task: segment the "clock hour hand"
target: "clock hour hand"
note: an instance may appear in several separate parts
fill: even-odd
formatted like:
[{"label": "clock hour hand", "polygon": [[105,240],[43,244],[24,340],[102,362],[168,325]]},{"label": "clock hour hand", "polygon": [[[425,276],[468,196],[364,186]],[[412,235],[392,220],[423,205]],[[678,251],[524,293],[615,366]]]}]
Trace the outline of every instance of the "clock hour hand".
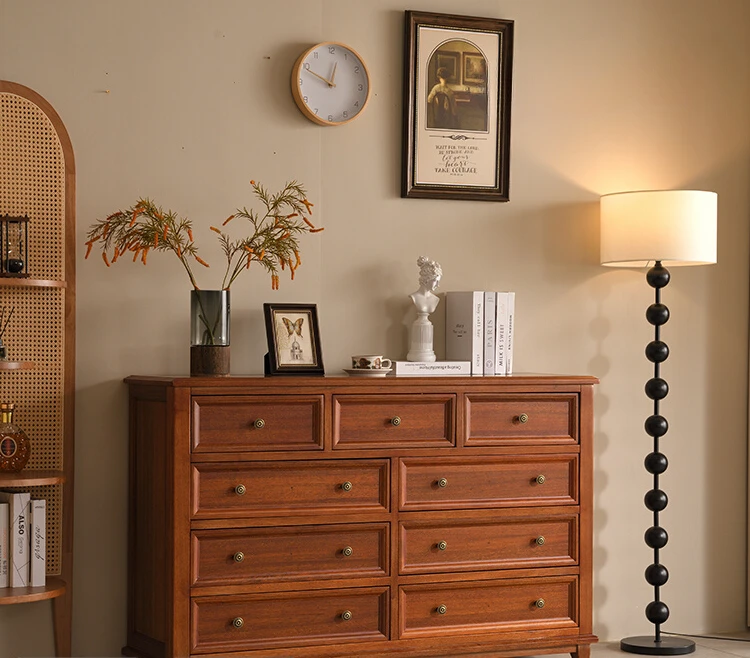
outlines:
[{"label": "clock hour hand", "polygon": [[335,86],[334,84],[334,80],[336,72],[337,62],[334,62],[334,67],[332,73],[331,78],[329,82],[330,85]]},{"label": "clock hour hand", "polygon": [[329,82],[329,80],[312,70],[312,69],[309,68],[305,70],[309,71],[308,72],[322,80],[331,87],[335,87],[336,86],[331,79]]}]

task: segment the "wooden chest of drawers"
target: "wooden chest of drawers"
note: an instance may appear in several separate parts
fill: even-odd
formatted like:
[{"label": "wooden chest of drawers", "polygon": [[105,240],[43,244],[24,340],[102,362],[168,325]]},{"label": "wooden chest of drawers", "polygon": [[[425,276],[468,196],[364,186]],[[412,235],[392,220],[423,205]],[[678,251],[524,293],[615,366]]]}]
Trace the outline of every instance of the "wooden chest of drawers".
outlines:
[{"label": "wooden chest of drawers", "polygon": [[592,633],[592,491],[593,377],[516,375],[491,378],[187,378],[129,377],[130,408],[129,586],[127,655],[153,658],[254,656],[350,658],[373,656],[518,656],[567,652],[585,658],[596,638]]}]

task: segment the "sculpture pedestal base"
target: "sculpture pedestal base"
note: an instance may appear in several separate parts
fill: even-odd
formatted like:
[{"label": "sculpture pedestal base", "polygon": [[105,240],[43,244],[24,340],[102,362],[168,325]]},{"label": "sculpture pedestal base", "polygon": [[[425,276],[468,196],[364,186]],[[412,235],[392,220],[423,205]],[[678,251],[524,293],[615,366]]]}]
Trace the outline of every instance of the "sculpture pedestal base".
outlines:
[{"label": "sculpture pedestal base", "polygon": [[418,313],[418,317],[413,323],[411,331],[411,336],[410,349],[407,355],[407,361],[414,362],[436,362],[436,356],[433,350],[433,324],[429,321],[427,313]]},{"label": "sculpture pedestal base", "polygon": [[678,637],[662,637],[660,641],[656,642],[654,636],[636,636],[622,639],[620,647],[622,651],[644,655],[682,655],[695,652],[695,643],[689,639]]}]

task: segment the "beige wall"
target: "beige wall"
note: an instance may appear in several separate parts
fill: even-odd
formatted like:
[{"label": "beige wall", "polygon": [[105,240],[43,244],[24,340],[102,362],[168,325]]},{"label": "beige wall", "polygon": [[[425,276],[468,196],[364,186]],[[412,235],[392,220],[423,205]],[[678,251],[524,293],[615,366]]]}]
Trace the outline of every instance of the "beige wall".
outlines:
[{"label": "beige wall", "polygon": [[[673,351],[662,372],[673,388],[662,408],[671,425],[663,446],[672,463],[662,482],[672,499],[662,519],[672,538],[662,557],[672,576],[662,595],[673,610],[667,629],[680,632],[736,630],[745,627],[746,444],[750,139],[750,4],[744,0],[504,0],[427,1],[256,0],[0,0],[0,78],[21,83],[41,93],[58,110],[71,135],[78,171],[78,321],[75,599],[74,644],[76,656],[116,656],[125,639],[126,529],[126,391],[121,379],[128,374],[185,373],[188,369],[188,281],[173,258],[156,254],[146,268],[123,261],[108,270],[98,258],[83,261],[84,232],[90,223],[145,194],[193,219],[205,258],[218,264],[220,258],[208,227],[252,200],[248,180],[253,177],[276,189],[292,177],[305,183],[325,232],[305,238],[299,277],[272,293],[267,276],[252,271],[233,287],[232,373],[261,373],[265,341],[261,310],[263,301],[316,302],[321,316],[324,355],[329,373],[338,373],[352,352],[372,351],[403,359],[413,310],[407,295],[417,287],[416,257],[424,253],[443,264],[442,290],[511,289],[517,292],[516,366],[519,371],[589,373],[602,378],[596,397],[595,627],[602,640],[650,631],[642,612],[651,595],[641,576],[651,557],[641,538],[650,518],[641,501],[650,484],[641,462],[651,445],[641,426],[651,410],[642,388],[651,371],[642,350],[652,335],[643,313],[653,296],[641,273],[598,266],[598,196],[611,191],[656,188],[707,188],[719,192],[719,263],[712,267],[676,269],[665,297],[673,315],[663,334]],[[408,8],[506,18],[516,20],[510,204],[400,199],[403,10]],[[289,70],[301,50],[321,40],[343,40],[361,53],[369,66],[375,92],[365,113],[349,126],[323,129],[302,118],[289,93]],[[0,608],[0,656],[51,655],[50,605],[42,603]],[[216,265],[202,285],[219,285]],[[442,337],[442,307],[431,318]]]}]

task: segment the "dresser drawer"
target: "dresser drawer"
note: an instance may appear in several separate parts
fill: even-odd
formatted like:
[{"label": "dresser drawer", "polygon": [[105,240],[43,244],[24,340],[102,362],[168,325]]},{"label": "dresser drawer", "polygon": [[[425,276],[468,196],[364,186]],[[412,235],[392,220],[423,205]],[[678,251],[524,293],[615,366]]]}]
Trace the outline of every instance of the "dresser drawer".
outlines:
[{"label": "dresser drawer", "polygon": [[389,524],[383,523],[306,526],[289,526],[274,528],[249,528],[226,530],[203,530],[192,532],[193,586],[231,585],[282,581],[387,576],[389,572]]},{"label": "dresser drawer", "polygon": [[577,518],[575,514],[559,514],[551,507],[520,517],[516,514],[489,513],[477,519],[457,519],[431,521],[409,520],[400,522],[400,554],[399,571],[403,574],[415,574],[576,565],[578,559]]},{"label": "dresser drawer", "polygon": [[455,443],[455,412],[456,396],[432,394],[420,395],[334,396],[333,403],[334,416],[333,441],[335,449],[406,447],[453,447]]},{"label": "dresser drawer", "polygon": [[403,586],[399,588],[400,638],[500,631],[511,631],[576,627],[578,617],[577,576],[561,576],[538,578]]},{"label": "dresser drawer", "polygon": [[467,394],[465,398],[466,446],[485,446],[539,444],[574,444],[578,442],[578,396],[574,394],[531,394],[525,395]]},{"label": "dresser drawer", "polygon": [[191,600],[192,652],[202,653],[243,651],[290,647],[298,647],[339,642],[388,640],[389,588],[364,588],[305,592],[232,596],[198,597]]},{"label": "dresser drawer", "polygon": [[461,458],[403,458],[400,462],[400,509],[405,510],[492,508],[490,507],[561,505],[576,504],[578,499],[578,454],[523,456],[488,456]]},{"label": "dresser drawer", "polygon": [[338,512],[384,512],[389,510],[389,462],[385,460],[338,460],[310,462],[260,462],[227,464],[221,463],[196,463],[192,465],[192,509],[194,518],[230,518],[277,515],[297,515]]},{"label": "dresser drawer", "polygon": [[192,400],[192,448],[194,453],[221,452],[288,451],[323,450],[323,396],[317,396],[194,396]]}]

